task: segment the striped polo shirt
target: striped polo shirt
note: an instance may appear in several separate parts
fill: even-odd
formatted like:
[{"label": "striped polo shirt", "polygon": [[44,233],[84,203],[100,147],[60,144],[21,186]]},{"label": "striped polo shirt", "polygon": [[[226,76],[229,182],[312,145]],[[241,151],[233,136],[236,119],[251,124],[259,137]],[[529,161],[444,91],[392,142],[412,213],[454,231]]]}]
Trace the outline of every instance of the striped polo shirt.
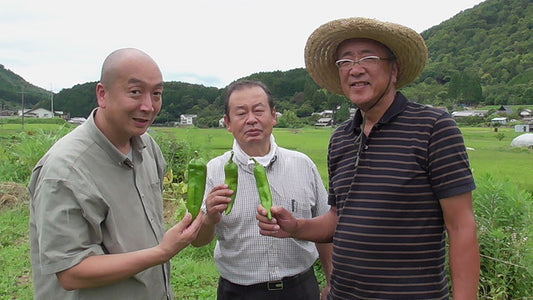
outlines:
[{"label": "striped polo shirt", "polygon": [[[328,153],[329,185],[329,204],[338,207],[339,221],[334,237],[332,288],[332,299],[445,299],[450,297],[445,267],[445,226],[439,200],[474,190],[475,186],[461,132],[449,114],[443,111],[408,101],[399,91],[394,102],[367,137],[363,134],[360,139],[362,117],[359,110],[353,119],[345,122],[334,132],[330,140]],[[360,158],[356,168],[356,153],[360,151]],[[358,141],[364,143],[359,147]]]}]

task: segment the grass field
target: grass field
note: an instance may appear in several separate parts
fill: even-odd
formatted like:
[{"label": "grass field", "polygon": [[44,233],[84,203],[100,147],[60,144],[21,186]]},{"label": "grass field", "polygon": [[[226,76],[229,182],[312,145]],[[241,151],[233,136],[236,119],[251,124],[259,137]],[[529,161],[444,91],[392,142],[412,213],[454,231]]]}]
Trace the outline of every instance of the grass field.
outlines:
[{"label": "grass field", "polygon": [[[468,151],[472,169],[476,178],[488,173],[498,178],[509,178],[515,182],[522,188],[533,193],[533,150],[525,148],[513,148],[509,145],[513,139],[523,133],[514,132],[514,128],[499,128],[497,133],[493,128],[483,127],[461,127],[464,137],[466,146],[473,149]],[[305,153],[315,162],[325,183],[327,184],[327,150],[329,138],[334,129],[328,128],[314,128],[292,129],[274,128],[277,145]],[[161,133],[169,134],[177,139],[186,140],[201,149],[205,158],[212,158],[232,148],[233,137],[226,129],[220,128],[205,129],[191,128],[152,127],[151,132],[156,134]],[[18,124],[1,124],[0,129],[0,138],[20,133],[22,127]],[[24,130],[28,132],[39,130],[53,130],[59,126],[55,124],[26,124]],[[503,134],[503,138],[498,141],[497,134]]]},{"label": "grass field", "polygon": [[[499,128],[497,133],[493,128],[469,128],[461,128],[464,135],[466,146],[472,149],[468,151],[475,178],[481,183],[485,174],[490,174],[495,178],[508,179],[521,188],[533,194],[533,150],[525,148],[518,149],[510,147],[511,140],[520,135],[511,128]],[[28,231],[28,208],[26,199],[24,203],[0,211],[0,264],[2,268],[0,275],[0,300],[32,299],[32,288],[29,258]],[[188,247],[172,259],[172,283],[177,299],[214,299],[218,277],[218,273],[212,256],[213,244],[200,248]],[[327,186],[327,147],[332,128],[283,129],[275,128],[274,133],[278,145],[305,153],[315,162],[324,181]],[[153,135],[164,134],[181,140],[185,140],[199,150],[206,159],[212,158],[230,149],[233,142],[233,136],[224,129],[168,128],[155,127],[150,130]],[[23,131],[17,124],[0,124],[0,144],[8,141],[17,135],[32,135],[42,129],[51,132],[59,132],[58,125],[50,124],[26,124]],[[24,147],[27,152],[35,152],[34,148]],[[0,181],[0,196],[5,188]]]},{"label": "grass field", "polygon": [[[509,178],[515,182],[522,188],[533,193],[533,150],[525,148],[514,148],[510,146],[511,140],[523,133],[514,132],[514,128],[498,128],[498,133],[492,128],[467,127],[462,129],[466,146],[475,150],[468,150],[472,169],[476,178],[488,173],[497,178]],[[308,155],[316,164],[324,181],[327,186],[327,146],[333,129],[327,128],[286,129],[275,128],[274,133],[277,145],[302,152]],[[153,128],[157,132],[163,132],[171,135],[178,139],[185,139],[202,148],[208,158],[214,157],[230,149],[233,141],[232,135],[224,129],[168,128]],[[503,138],[498,141],[497,134],[503,134]]]}]

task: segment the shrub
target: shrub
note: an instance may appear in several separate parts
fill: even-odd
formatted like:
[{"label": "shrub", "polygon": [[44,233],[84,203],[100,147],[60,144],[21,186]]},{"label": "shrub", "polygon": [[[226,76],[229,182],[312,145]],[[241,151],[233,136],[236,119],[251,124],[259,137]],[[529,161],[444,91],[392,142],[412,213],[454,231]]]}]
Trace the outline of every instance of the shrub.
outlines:
[{"label": "shrub", "polygon": [[533,214],[533,195],[523,190],[519,190],[516,185],[510,179],[494,179],[491,174],[486,174],[478,182],[478,188],[475,192],[474,207],[478,225],[478,236],[480,248],[481,260],[480,299],[516,299],[533,295],[533,255],[532,250]]},{"label": "shrub", "polygon": [[9,138],[3,140],[7,141],[0,146],[0,178],[0,182],[10,181],[20,183],[27,183],[31,174],[32,169],[40,159],[56,141],[69,132],[71,127],[61,125],[54,131],[36,130],[22,132]]}]

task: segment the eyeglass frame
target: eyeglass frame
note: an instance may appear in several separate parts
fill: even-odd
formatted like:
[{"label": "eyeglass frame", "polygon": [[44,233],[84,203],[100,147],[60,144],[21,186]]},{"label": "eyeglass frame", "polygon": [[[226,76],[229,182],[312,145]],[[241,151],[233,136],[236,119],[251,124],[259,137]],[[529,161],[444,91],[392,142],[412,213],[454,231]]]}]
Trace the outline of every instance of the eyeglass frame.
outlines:
[{"label": "eyeglass frame", "polygon": [[[339,70],[349,70],[353,68],[356,64],[359,64],[359,66],[365,68],[369,66],[367,65],[366,67],[360,63],[363,62],[367,61],[369,62],[376,61],[376,63],[379,61],[393,61],[395,57],[386,57],[386,58],[373,55],[371,56],[367,56],[363,57],[358,60],[346,59],[340,59],[336,61],[335,60],[335,64]],[[350,62],[351,64],[349,67],[343,68],[338,64],[343,63],[345,62]]]},{"label": "eyeglass frame", "polygon": [[355,166],[355,170],[357,170],[359,165],[360,159],[361,154],[363,149],[364,139],[363,134],[364,136],[364,131],[362,130],[357,137],[354,142],[354,145],[357,150],[356,153],[356,157],[354,165]]}]

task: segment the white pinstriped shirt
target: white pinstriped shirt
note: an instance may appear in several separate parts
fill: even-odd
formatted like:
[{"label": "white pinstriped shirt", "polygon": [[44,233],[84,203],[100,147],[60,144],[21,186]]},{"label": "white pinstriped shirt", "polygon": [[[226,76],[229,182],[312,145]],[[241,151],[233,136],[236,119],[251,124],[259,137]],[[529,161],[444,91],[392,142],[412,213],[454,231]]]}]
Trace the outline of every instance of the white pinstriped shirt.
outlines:
[{"label": "white pinstriped shirt", "polygon": [[[260,201],[253,173],[253,164],[249,165],[247,159],[241,156],[234,156],[234,161],[239,165],[238,189],[232,212],[228,215],[222,213],[222,220],[216,226],[217,243],[214,253],[215,261],[222,277],[236,284],[247,285],[263,282],[276,280],[301,273],[311,267],[319,256],[314,243],[290,238],[282,239],[260,235],[255,216]],[[275,147],[272,160],[266,167],[268,180],[270,184],[274,205],[283,206],[293,213],[296,218],[309,218],[323,214],[329,210],[327,202],[327,192],[316,166],[310,158],[302,153],[275,146],[275,141],[271,147]],[[231,154],[229,150],[224,154],[211,160],[208,164],[206,194],[215,186],[224,183],[224,165],[229,159]]]}]

